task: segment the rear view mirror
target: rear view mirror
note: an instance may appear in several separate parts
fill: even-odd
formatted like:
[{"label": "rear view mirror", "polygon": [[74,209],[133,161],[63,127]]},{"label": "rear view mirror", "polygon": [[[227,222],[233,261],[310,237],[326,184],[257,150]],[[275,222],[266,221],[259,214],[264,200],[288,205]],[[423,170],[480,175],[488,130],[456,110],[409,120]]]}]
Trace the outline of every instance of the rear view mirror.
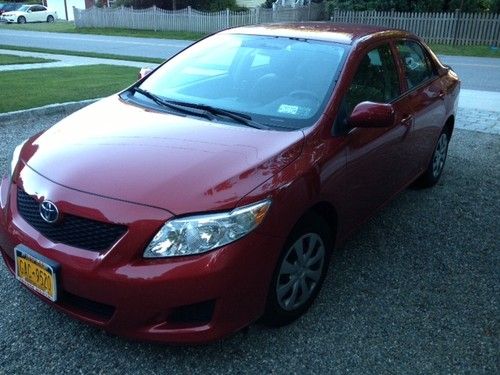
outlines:
[{"label": "rear view mirror", "polygon": [[348,119],[348,123],[350,127],[372,128],[375,127],[391,127],[394,123],[394,110],[391,104],[387,104],[371,102],[368,101],[357,104]]},{"label": "rear view mirror", "polygon": [[153,68],[149,67],[144,67],[139,70],[138,78],[139,80],[145,77],[150,74],[153,70]]}]

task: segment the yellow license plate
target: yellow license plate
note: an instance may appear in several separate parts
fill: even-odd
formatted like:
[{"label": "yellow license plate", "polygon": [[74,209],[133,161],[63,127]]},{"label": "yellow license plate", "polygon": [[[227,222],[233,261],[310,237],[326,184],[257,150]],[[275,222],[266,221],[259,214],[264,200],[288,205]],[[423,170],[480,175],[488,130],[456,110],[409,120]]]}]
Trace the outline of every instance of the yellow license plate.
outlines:
[{"label": "yellow license plate", "polygon": [[57,301],[57,274],[58,264],[21,245],[15,248],[15,266],[16,278],[21,282],[44,296],[52,301]]}]

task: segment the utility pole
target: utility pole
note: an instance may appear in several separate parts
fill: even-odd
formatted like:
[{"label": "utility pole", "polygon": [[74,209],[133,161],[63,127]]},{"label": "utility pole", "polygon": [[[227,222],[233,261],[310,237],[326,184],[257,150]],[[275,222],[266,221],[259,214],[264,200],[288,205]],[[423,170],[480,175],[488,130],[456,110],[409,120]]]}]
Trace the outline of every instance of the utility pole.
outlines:
[{"label": "utility pole", "polygon": [[67,21],[69,20],[68,15],[67,4],[67,0],[64,0],[64,2],[65,16]]}]

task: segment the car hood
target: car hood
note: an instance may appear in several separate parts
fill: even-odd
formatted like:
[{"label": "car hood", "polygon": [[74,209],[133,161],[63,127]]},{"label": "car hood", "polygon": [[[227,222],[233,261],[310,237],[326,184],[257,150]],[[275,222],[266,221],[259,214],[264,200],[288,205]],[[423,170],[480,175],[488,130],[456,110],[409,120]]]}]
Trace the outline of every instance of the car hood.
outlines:
[{"label": "car hood", "polygon": [[175,214],[233,208],[240,199],[296,159],[301,152],[304,134],[300,131],[280,131],[262,130],[230,124],[224,124],[152,111],[122,102],[116,95],[93,104],[69,116],[26,144],[20,158],[32,169],[55,183],[85,192],[165,209]]}]

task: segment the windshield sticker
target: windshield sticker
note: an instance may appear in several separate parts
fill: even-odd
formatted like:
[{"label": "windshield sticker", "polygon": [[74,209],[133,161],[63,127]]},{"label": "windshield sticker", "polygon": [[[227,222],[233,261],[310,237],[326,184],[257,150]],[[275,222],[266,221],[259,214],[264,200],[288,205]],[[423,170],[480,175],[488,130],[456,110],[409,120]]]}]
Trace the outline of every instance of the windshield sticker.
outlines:
[{"label": "windshield sticker", "polygon": [[278,109],[278,113],[282,113],[286,114],[295,115],[298,113],[299,107],[294,105],[290,105],[282,104]]}]

